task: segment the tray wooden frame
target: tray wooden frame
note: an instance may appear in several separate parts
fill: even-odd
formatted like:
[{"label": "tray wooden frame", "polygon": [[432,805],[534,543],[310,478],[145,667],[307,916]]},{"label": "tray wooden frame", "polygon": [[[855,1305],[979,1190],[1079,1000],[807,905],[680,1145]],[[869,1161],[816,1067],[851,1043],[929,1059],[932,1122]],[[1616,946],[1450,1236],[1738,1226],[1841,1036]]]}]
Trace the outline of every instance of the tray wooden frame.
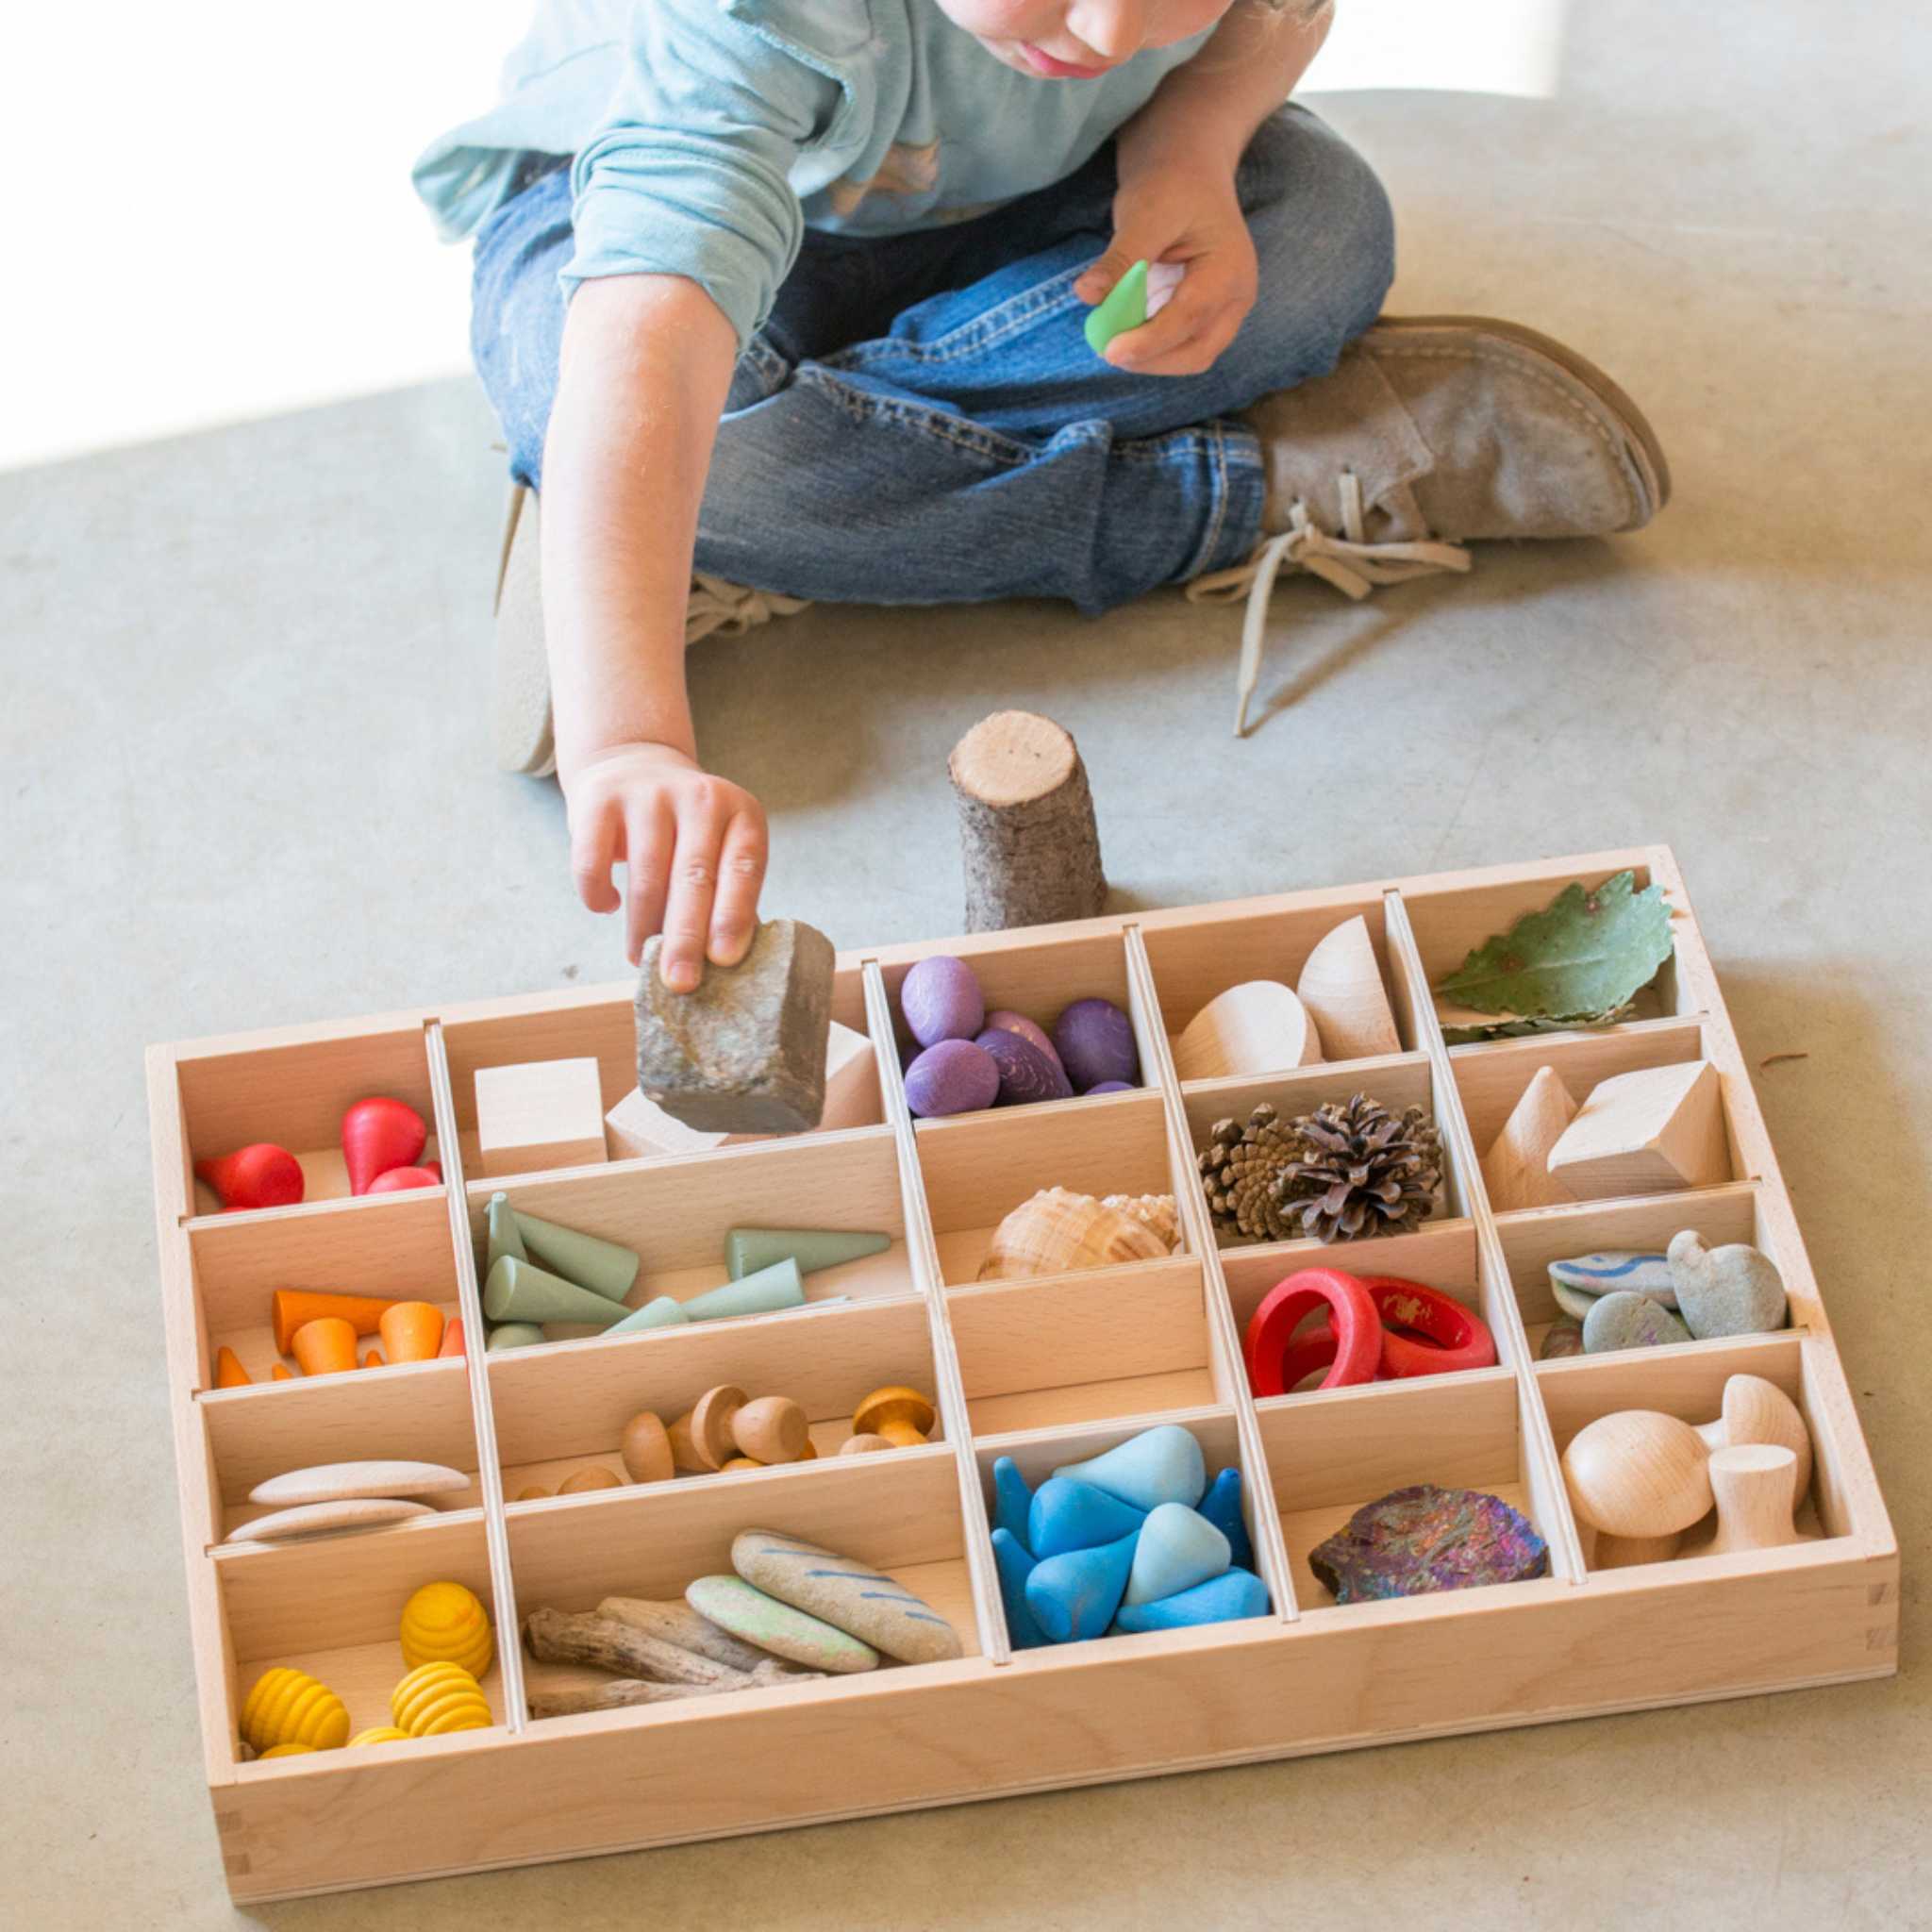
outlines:
[{"label": "tray wooden frame", "polygon": [[[148,1058],[160,1269],[204,1758],[226,1881],[237,1900],[262,1900],[1183,1770],[1885,1675],[1896,1670],[1899,1557],[1817,1287],[1698,924],[1671,852],[1657,846],[841,954],[834,1015],[880,1047],[884,1120],[874,1128],[498,1180],[466,1180],[477,1065],[592,1054],[610,1104],[632,1084],[630,987],[610,985],[155,1047]],[[536,1724],[524,1716],[523,1657],[505,1644],[487,1686],[499,1725],[412,1745],[243,1764],[233,1745],[240,1695],[269,1662],[308,1663],[373,1724],[395,1674],[394,1612],[409,1588],[441,1575],[476,1587],[507,1636],[538,1602],[585,1608],[606,1591],[674,1593],[756,1522],[811,1533],[905,1574],[956,1616],[969,1653],[956,1663]],[[1355,1089],[1431,1099],[1451,1159],[1442,1210],[1419,1232],[1354,1254],[1465,1295],[1497,1332],[1500,1366],[1470,1374],[1255,1401],[1241,1372],[1239,1328],[1267,1288],[1315,1245],[1219,1250],[1191,1169],[1200,1127],[1265,1095],[1304,1105]],[[230,1391],[210,1388],[214,1347],[226,1340],[266,1374],[265,1291],[283,1281],[421,1293],[482,1333],[475,1264],[485,1199],[499,1185],[535,1212],[636,1240],[675,1292],[723,1276],[702,1264],[731,1219],[891,1226],[892,1253],[813,1286],[848,1303],[728,1324]],[[1010,1654],[987,1540],[987,1473],[1008,1452],[1033,1476],[1161,1418],[1194,1427],[1211,1461],[1240,1463],[1272,1614],[1242,1624]],[[1817,1448],[1807,1541],[1784,1550],[1596,1573],[1587,1568],[1556,1457],[1575,1428],[1609,1408],[1646,1405],[1704,1420],[1729,1373],[1764,1373],[1801,1402]],[[1492,1212],[1477,1158],[1538,1065],[1556,1064],[1577,1095],[1606,1074],[1703,1056],[1721,1072],[1732,1179],[1694,1193]],[[1429,986],[1468,949],[1574,878],[1592,884],[1626,866],[1665,890],[1676,941],[1656,1014],[1600,1031],[1448,1049]],[[899,1082],[891,994],[911,961],[938,950],[973,958],[995,1003],[1041,1012],[1097,991],[1130,1008],[1150,1085],[1135,1093],[915,1124]],[[617,1417],[728,1376],[799,1393],[828,1448],[859,1385],[927,1377],[941,1411],[932,1446],[884,1456],[506,1505],[506,1491],[611,1451]],[[1662,1240],[1680,1224],[1772,1251],[1790,1289],[1794,1326],[1777,1335],[1543,1363],[1534,1346],[1553,1314],[1542,1266],[1557,1254]],[[1215,991],[1263,973],[1291,979],[1322,934],[1359,911],[1374,933],[1405,1050],[1382,1059],[1180,1086],[1168,1042]],[[1304,1557],[1351,1508],[1398,1483],[1430,1478],[1496,1488],[1531,1511],[1552,1548],[1552,1574],[1528,1584],[1341,1608],[1324,1599]],[[252,1138],[325,1149],[345,1101],[374,1090],[413,1096],[434,1115],[444,1189],[344,1200],[325,1154],[310,1158],[312,1202],[261,1213],[197,1214],[191,1160]],[[253,1481],[292,1463],[358,1454],[429,1456],[475,1471],[473,1488],[437,1519],[298,1547],[223,1543]],[[1054,1181],[1106,1191],[1177,1190],[1188,1250],[1173,1259],[1031,1284],[974,1284],[974,1261],[1002,1206]]]}]

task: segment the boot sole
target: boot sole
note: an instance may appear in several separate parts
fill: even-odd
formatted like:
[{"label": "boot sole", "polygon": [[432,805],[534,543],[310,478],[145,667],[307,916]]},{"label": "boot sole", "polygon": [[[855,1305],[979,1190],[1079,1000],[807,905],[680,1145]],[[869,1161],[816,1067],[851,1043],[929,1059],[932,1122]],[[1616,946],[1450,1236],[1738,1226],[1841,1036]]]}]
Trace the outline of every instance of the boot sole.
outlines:
[{"label": "boot sole", "polygon": [[1525,325],[1492,317],[1458,314],[1381,317],[1374,326],[1378,329],[1409,329],[1464,327],[1494,335],[1547,358],[1586,387],[1619,420],[1633,449],[1639,454],[1653,502],[1653,515],[1662,510],[1670,501],[1673,486],[1669,466],[1657,436],[1640,407],[1606,372],[1567,345]]}]

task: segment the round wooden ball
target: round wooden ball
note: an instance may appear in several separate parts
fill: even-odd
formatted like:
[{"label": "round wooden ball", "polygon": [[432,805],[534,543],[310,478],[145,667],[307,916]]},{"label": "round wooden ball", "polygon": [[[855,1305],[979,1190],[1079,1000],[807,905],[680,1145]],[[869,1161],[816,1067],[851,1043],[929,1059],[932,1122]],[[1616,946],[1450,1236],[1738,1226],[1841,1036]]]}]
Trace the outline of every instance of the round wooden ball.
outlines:
[{"label": "round wooden ball", "polygon": [[1590,1526],[1612,1536],[1649,1539],[1664,1538],[1689,1527],[1710,1510],[1713,1501],[1707,1448],[1693,1428],[1678,1419],[1654,1410],[1624,1410],[1602,1417],[1578,1432],[1560,1459],[1575,1513]]}]

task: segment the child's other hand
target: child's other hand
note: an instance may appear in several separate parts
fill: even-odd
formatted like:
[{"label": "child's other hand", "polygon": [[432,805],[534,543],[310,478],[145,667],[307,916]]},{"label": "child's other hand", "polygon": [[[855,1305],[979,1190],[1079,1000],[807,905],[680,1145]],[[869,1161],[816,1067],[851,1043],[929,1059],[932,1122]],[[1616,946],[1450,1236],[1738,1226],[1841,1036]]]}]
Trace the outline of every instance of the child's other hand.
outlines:
[{"label": "child's other hand", "polygon": [[621,902],[610,871],[621,859],[627,871],[626,954],[635,966],[647,938],[662,929],[661,978],[675,991],[693,991],[701,981],[706,959],[724,967],[741,960],[756,930],[758,900],[767,863],[767,821],[757,800],[739,786],[705,772],[686,754],[663,744],[629,741],[590,755],[572,771],[566,789],[574,876],[582,901],[593,912],[616,911]]},{"label": "child's other hand", "polygon": [[1205,373],[1233,340],[1257,298],[1259,275],[1256,252],[1230,175],[1215,170],[1171,166],[1123,181],[1113,202],[1114,236],[1105,255],[1074,283],[1074,292],[1091,305],[1101,301],[1137,259],[1185,264],[1186,274],[1171,301],[1143,325],[1113,339],[1104,359],[1131,374],[1186,375]]}]

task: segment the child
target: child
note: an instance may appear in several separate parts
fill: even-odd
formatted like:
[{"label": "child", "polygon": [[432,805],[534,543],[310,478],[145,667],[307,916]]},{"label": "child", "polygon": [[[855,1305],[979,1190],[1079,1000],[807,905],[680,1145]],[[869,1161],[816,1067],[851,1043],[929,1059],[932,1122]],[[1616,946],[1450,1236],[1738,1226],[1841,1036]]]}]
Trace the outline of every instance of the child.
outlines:
[{"label": "child", "polygon": [[[1293,0],[548,0],[508,66],[503,104],[433,145],[415,175],[445,234],[477,233],[474,353],[508,442],[516,485],[499,595],[498,755],[512,769],[557,772],[566,794],[576,887],[591,908],[614,911],[613,865],[627,865],[629,957],[661,925],[665,982],[684,990],[748,946],[766,860],[765,822],[755,798],[699,765],[682,664],[688,642],[825,599],[894,605],[1048,594],[1098,613],[1163,583],[1251,597],[1242,669],[1243,710],[1275,571],[1313,570],[1353,595],[1419,571],[1468,568],[1467,538],[1593,535],[1641,526],[1668,497],[1664,458],[1636,407],[1582,358],[1523,328],[1469,318],[1376,323],[1392,273],[1391,213],[1369,166],[1289,96],[1326,33],[1328,7]],[[1085,313],[1140,258],[1185,267],[1166,308],[1096,356],[1083,336]],[[536,599],[535,491],[541,493],[541,608]]]}]

